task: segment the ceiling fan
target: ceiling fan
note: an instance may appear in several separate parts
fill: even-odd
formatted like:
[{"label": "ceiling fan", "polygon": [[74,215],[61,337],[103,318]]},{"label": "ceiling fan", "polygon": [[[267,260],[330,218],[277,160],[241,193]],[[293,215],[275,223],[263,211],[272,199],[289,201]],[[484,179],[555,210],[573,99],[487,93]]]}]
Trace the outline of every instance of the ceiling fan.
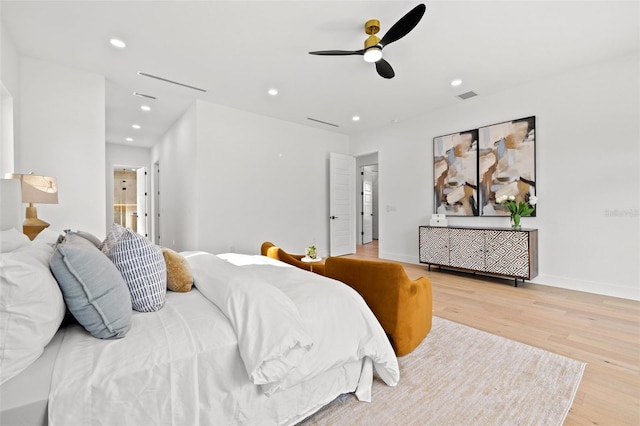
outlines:
[{"label": "ceiling fan", "polygon": [[376,36],[380,28],[380,20],[372,19],[366,22],[365,27],[365,31],[369,36],[365,41],[363,49],[353,51],[337,50],[313,51],[308,53],[314,55],[335,56],[358,55],[363,55],[365,61],[375,63],[376,69],[379,75],[384,78],[389,79],[394,77],[395,73],[392,67],[386,60],[382,58],[382,51],[384,47],[400,39],[408,34],[417,25],[424,15],[426,8],[424,4],[419,4],[395,23],[381,39]]}]

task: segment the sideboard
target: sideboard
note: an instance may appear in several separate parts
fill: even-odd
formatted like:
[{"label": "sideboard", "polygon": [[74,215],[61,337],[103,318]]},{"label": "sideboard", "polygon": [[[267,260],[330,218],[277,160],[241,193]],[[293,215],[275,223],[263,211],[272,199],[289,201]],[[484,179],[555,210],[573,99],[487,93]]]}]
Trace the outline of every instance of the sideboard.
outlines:
[{"label": "sideboard", "polygon": [[516,288],[519,280],[531,279],[538,275],[538,233],[536,229],[486,228],[448,226],[448,227],[419,226],[419,261],[428,265],[430,270],[431,265],[470,272],[514,278]]}]

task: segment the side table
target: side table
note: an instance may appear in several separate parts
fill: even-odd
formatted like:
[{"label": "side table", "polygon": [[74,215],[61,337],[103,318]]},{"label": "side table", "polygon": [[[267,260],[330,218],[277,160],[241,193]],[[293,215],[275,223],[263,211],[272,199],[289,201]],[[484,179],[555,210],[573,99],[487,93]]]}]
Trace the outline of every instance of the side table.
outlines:
[{"label": "side table", "polygon": [[313,263],[322,261],[322,258],[320,257],[312,258],[304,256],[301,259],[302,262],[309,263],[310,265],[310,272],[313,272]]}]

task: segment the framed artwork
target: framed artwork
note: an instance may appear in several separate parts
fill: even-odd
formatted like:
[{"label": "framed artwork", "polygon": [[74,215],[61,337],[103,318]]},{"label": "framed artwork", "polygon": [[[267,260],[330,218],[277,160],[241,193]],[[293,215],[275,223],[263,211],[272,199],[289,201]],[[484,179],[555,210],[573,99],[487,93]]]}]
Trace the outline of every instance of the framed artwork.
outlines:
[{"label": "framed artwork", "polygon": [[[434,213],[452,216],[510,216],[507,208],[496,202],[496,198],[503,195],[516,197],[516,202],[528,201],[529,197],[535,195],[536,184],[535,167],[535,115],[462,132],[436,137],[433,140],[434,200]],[[536,216],[535,210],[530,216]]]},{"label": "framed artwork", "polygon": [[441,136],[434,138],[434,204],[436,213],[441,214],[460,216],[478,216],[478,129]]},{"label": "framed artwork", "polygon": [[[503,195],[516,197],[516,202],[528,201],[529,197],[535,195],[536,184],[535,167],[535,116],[524,118],[483,127],[479,129],[478,173],[479,189],[480,214],[484,216],[510,216],[507,208],[500,204],[496,203],[496,198]],[[535,210],[530,216],[536,216]]]}]

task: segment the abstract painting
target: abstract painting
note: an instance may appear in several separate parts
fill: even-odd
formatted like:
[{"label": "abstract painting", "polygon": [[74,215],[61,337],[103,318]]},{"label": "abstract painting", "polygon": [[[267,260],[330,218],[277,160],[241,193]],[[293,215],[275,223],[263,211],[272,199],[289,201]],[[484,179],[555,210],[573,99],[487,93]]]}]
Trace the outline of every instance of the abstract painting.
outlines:
[{"label": "abstract painting", "polygon": [[[503,195],[516,197],[516,202],[528,201],[529,197],[535,195],[536,184],[535,167],[535,116],[514,120],[479,128],[478,158],[479,204],[480,216],[506,216],[510,214],[507,208],[500,204],[496,203],[496,198]],[[535,217],[535,210],[531,215]]]},{"label": "abstract painting", "polygon": [[436,213],[457,216],[475,216],[479,215],[478,204],[478,129],[441,136],[434,138],[434,204]]}]

